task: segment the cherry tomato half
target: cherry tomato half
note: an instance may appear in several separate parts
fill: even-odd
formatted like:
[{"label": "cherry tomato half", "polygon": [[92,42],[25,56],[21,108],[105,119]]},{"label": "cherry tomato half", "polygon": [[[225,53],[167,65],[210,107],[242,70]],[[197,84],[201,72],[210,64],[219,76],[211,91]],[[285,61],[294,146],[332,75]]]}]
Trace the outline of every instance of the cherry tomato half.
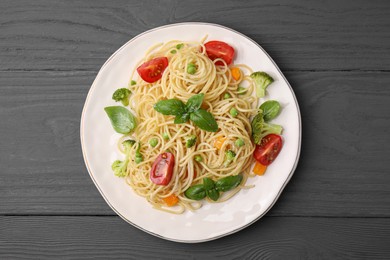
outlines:
[{"label": "cherry tomato half", "polygon": [[161,78],[164,71],[167,68],[168,64],[168,59],[165,57],[158,57],[144,63],[137,68],[137,71],[141,78],[145,81],[149,83],[151,83],[155,82]]},{"label": "cherry tomato half", "polygon": [[[205,44],[206,52],[209,58],[212,60],[219,58],[223,59],[226,63],[228,66],[232,63],[234,56],[235,51],[234,51],[233,47],[232,47],[226,43],[221,41],[210,41],[206,43]],[[218,65],[223,65],[223,62],[219,61],[214,64]]]},{"label": "cherry tomato half", "polygon": [[174,155],[172,153],[166,152],[161,154],[160,154],[154,162],[150,173],[150,178],[152,182],[158,185],[164,185],[164,186],[168,185],[171,179],[174,165],[175,161]]},{"label": "cherry tomato half", "polygon": [[270,134],[262,138],[260,145],[256,145],[256,148],[253,155],[256,160],[263,165],[268,165],[272,163],[278,155],[283,145],[281,136],[274,134]]}]

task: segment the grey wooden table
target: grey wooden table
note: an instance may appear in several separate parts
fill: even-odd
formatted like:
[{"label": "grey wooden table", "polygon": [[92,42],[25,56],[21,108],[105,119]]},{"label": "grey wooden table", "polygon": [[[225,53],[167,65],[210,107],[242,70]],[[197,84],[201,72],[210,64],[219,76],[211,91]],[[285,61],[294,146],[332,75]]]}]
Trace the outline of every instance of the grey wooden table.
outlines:
[{"label": "grey wooden table", "polygon": [[[0,6],[0,259],[112,258],[149,259],[153,258],[174,259],[390,259],[390,1],[244,1],[110,1],[27,1],[1,0]],[[111,54],[132,37],[146,30],[162,25],[184,21],[198,21],[222,24],[246,34],[265,48],[281,68],[295,91],[302,112],[303,136],[301,159],[294,176],[277,203],[265,217],[248,228],[235,234],[215,241],[199,244],[182,244],[166,241],[142,232],[121,220],[105,203],[92,182],[83,163],[79,135],[80,114],[89,88],[100,67]]]}]

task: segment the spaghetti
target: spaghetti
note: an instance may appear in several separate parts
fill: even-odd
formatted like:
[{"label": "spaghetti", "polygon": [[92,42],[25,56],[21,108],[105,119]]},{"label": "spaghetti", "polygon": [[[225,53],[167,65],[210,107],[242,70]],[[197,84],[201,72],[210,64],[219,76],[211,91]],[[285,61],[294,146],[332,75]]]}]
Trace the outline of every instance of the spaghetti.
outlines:
[{"label": "spaghetti", "polygon": [[[183,193],[193,185],[200,183],[206,177],[215,180],[229,176],[235,176],[242,173],[243,179],[239,186],[220,197],[217,202],[226,201],[244,187],[253,161],[253,154],[255,147],[251,140],[251,125],[250,118],[259,111],[252,106],[258,102],[252,95],[254,88],[253,80],[248,76],[253,72],[247,65],[234,64],[242,72],[238,79],[233,78],[229,66],[223,59],[219,58],[212,60],[207,56],[203,38],[202,42],[190,42],[172,41],[154,46],[149,49],[138,65],[154,58],[163,56],[168,58],[169,62],[168,66],[164,71],[160,80],[153,83],[148,83],[141,79],[137,80],[136,84],[129,84],[129,88],[132,93],[130,100],[130,108],[135,112],[138,124],[131,137],[139,143],[140,147],[134,145],[129,153],[126,181],[137,194],[147,199],[155,208],[178,214],[183,213],[186,209],[195,210],[201,207],[202,203],[188,198]],[[213,115],[218,125],[218,132],[208,132],[198,128],[191,120],[181,124],[174,124],[174,116],[166,116],[156,111],[153,106],[161,100],[176,99],[185,102],[194,95],[204,93],[202,107]],[[157,185],[150,180],[150,173],[154,162],[159,155],[168,151],[173,153],[175,157],[172,179],[167,185]],[[186,142],[188,136],[196,136],[196,144],[188,149]],[[167,207],[166,198],[177,197],[177,203],[175,207]],[[234,159],[226,165],[226,152],[230,150],[235,152]],[[138,150],[143,155],[143,161],[138,163],[133,160]],[[196,72],[189,74],[187,68],[190,63],[196,67]],[[245,85],[246,90],[245,94],[238,94],[237,90],[239,86]],[[119,141],[119,148],[123,149],[121,142],[131,136],[126,135]],[[148,142],[152,139],[157,139],[156,145],[152,147]],[[233,107],[239,113],[234,117],[230,112]],[[235,143],[239,138],[245,145],[239,146]],[[135,69],[130,78],[135,78]],[[215,142],[220,142],[219,147],[215,146]]]}]

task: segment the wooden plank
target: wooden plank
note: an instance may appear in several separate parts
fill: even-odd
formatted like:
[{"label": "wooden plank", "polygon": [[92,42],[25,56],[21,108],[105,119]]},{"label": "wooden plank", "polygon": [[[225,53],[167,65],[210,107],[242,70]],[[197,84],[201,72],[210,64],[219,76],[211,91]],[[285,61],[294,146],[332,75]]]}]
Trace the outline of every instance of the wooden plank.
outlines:
[{"label": "wooden plank", "polygon": [[[390,164],[387,145],[390,141],[390,123],[388,109],[390,93],[390,73],[334,72],[299,72],[287,74],[297,96],[301,108],[303,124],[303,138],[301,158],[295,174],[278,202],[269,214],[275,216],[390,216],[390,174]],[[82,159],[79,135],[79,127],[81,111],[87,92],[95,74],[90,72],[0,72],[0,166],[0,214],[31,214],[110,215],[114,214],[101,197],[89,177]]]},{"label": "wooden plank", "polygon": [[390,259],[390,249],[388,245],[390,230],[390,219],[338,218],[323,218],[265,217],[251,226],[237,233],[221,239],[201,244],[182,244],[163,240],[147,234],[129,225],[117,217],[59,217],[32,216],[28,217],[0,217],[0,258],[5,259],[115,259],[213,259],[217,258],[230,259]]},{"label": "wooden plank", "polygon": [[1,213],[55,213],[60,212],[69,214],[96,213],[101,212],[111,214],[111,210],[106,206],[99,193],[92,183],[85,167],[81,152],[79,128],[82,108],[89,88],[95,75],[91,73],[56,73],[52,72],[38,73],[1,73],[0,86],[0,116],[1,122],[0,133],[2,137],[0,149],[0,164],[2,168],[0,178],[0,195],[2,201],[0,205]]},{"label": "wooden plank", "polygon": [[50,0],[28,1],[9,1],[0,1],[0,70],[88,70],[97,71],[109,56],[132,37],[146,30],[166,24],[189,21],[196,21],[216,23],[230,27],[250,36],[267,50],[280,66],[284,70],[388,70],[390,65],[389,49],[390,43],[390,22],[388,18],[390,11],[389,1],[321,1],[314,2],[281,0],[277,2],[270,0],[259,2],[254,0],[242,2],[234,1],[213,1],[201,0],[188,2],[178,1],[165,1],[163,5],[150,1],[116,1],[114,6],[108,1],[101,0],[90,3],[83,1],[54,1]]}]

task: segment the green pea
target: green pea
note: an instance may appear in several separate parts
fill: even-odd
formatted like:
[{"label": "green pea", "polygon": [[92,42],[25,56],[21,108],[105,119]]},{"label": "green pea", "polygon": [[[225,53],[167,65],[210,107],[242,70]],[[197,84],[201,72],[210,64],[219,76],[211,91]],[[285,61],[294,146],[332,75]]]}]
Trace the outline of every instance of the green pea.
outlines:
[{"label": "green pea", "polygon": [[182,42],[181,44],[177,44],[176,46],[176,50],[177,48],[178,50],[182,48],[183,46],[184,48],[184,44]]},{"label": "green pea", "polygon": [[192,75],[196,73],[196,69],[197,70],[195,65],[193,63],[189,63],[187,66],[187,73]]},{"label": "green pea", "polygon": [[158,143],[158,139],[157,138],[153,138],[149,140],[149,143],[151,147],[156,147]]},{"label": "green pea", "polygon": [[238,111],[237,109],[233,107],[232,109],[231,107],[230,114],[232,117],[237,117],[239,112]]},{"label": "green pea", "polygon": [[200,162],[204,161],[203,160],[203,159],[200,155],[196,155],[195,157],[195,161]]},{"label": "green pea", "polygon": [[131,83],[131,86],[138,84],[135,82],[137,81],[131,80],[130,85]]},{"label": "green pea", "polygon": [[177,51],[175,50],[171,50],[170,53],[172,54],[176,54]]},{"label": "green pea", "polygon": [[169,136],[168,133],[163,133],[162,135],[164,140],[167,140],[165,141],[169,140]]},{"label": "green pea", "polygon": [[224,99],[228,99],[232,97],[231,96],[229,93],[225,93],[223,97]]},{"label": "green pea", "polygon": [[240,147],[244,146],[245,143],[243,139],[240,138],[235,141],[235,145],[238,147]]},{"label": "green pea", "polygon": [[142,155],[140,156],[136,156],[135,159],[135,163],[137,164],[143,161],[143,159]]}]

